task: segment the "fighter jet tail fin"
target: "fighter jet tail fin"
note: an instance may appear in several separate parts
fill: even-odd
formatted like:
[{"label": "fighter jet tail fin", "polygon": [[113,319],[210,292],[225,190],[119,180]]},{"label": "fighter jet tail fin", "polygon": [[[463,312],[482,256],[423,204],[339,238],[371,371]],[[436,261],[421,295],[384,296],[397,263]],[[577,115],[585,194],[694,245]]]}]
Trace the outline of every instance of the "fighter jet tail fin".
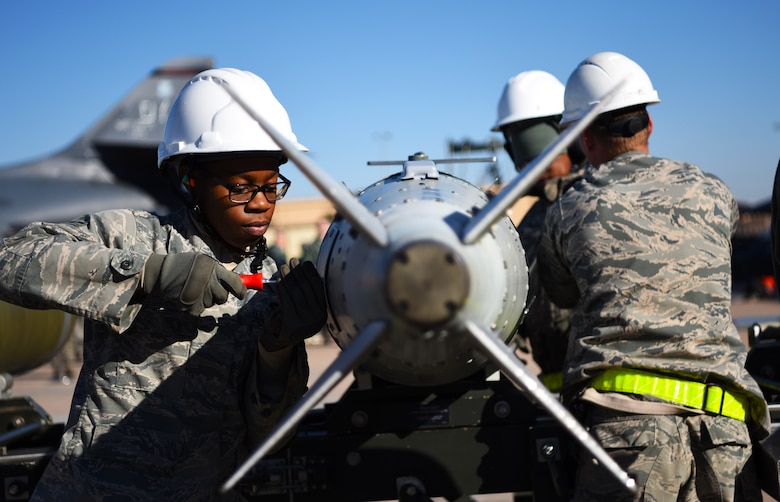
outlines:
[{"label": "fighter jet tail fin", "polygon": [[32,221],[62,221],[85,214],[114,207],[130,207],[136,209],[171,210],[183,203],[171,188],[171,182],[161,175],[157,167],[157,148],[163,137],[169,109],[182,87],[196,74],[212,67],[212,59],[208,57],[185,57],[171,60],[156,68],[70,145],[56,153],[28,162],[23,162],[0,169],[0,204],[3,208],[0,218],[0,235],[11,232]]},{"label": "fighter jet tail fin", "polygon": [[163,136],[165,124],[170,106],[185,83],[193,76],[202,71],[212,67],[212,59],[208,57],[185,57],[171,60],[156,68],[67,149],[74,156],[90,156],[93,148],[99,150],[119,146],[156,149]]},{"label": "fighter jet tail fin", "polygon": [[152,177],[156,178],[157,147],[162,139],[169,109],[184,84],[197,73],[212,67],[212,59],[205,57],[191,57],[171,60],[155,69],[73,145],[70,150],[75,155],[97,155],[109,171],[118,179],[144,189],[157,200],[170,209],[181,203],[173,197],[171,187],[161,182],[154,183]]}]

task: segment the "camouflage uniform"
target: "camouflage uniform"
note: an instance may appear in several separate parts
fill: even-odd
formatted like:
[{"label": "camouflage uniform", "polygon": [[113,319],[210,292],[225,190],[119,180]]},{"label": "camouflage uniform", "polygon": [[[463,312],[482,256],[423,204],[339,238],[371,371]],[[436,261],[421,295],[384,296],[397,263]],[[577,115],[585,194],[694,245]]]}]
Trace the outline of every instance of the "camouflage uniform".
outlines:
[{"label": "camouflage uniform", "polygon": [[[118,210],[95,214],[67,224],[34,224],[5,240],[0,251],[0,299],[30,308],[59,308],[86,318],[83,367],[74,392],[72,408],[59,450],[50,463],[33,496],[37,500],[77,501],[88,500],[243,500],[236,491],[221,497],[218,487],[278,421],[282,412],[304,393],[309,371],[303,344],[296,345],[287,381],[270,384],[258,381],[258,341],[265,318],[275,303],[266,291],[250,292],[244,301],[231,296],[227,303],[206,309],[199,318],[177,310],[155,297],[138,298],[137,290],[146,259],[152,253],[202,252],[224,263],[238,273],[249,273],[251,258],[242,259],[212,237],[184,210],[162,218],[142,211]],[[277,269],[271,258],[263,260],[262,273],[270,275]],[[284,396],[279,403],[264,395],[278,387]]]},{"label": "camouflage uniform", "polygon": [[[755,440],[766,436],[771,422],[760,389],[744,367],[746,350],[731,319],[730,238],[736,227],[738,212],[736,202],[723,182],[686,163],[652,157],[640,152],[628,152],[588,172],[547,211],[547,229],[539,253],[542,280],[552,299],[564,306],[574,306],[564,383],[564,397],[578,410],[577,399],[593,377],[609,367],[628,367],[672,373],[678,377],[720,384],[734,392],[750,396],[748,424]],[[700,498],[711,488],[724,491],[716,500],[731,500],[735,473],[740,471],[752,451],[747,424],[728,418],[680,410],[679,415],[643,414],[641,402],[651,397],[630,395],[636,404],[636,415],[589,404],[584,419],[599,441],[639,481],[640,495],[651,501],[680,493],[683,498],[692,478],[710,466],[714,470],[698,488]],[[606,490],[615,499],[614,483],[596,481],[592,469],[585,471],[590,459],[583,459],[577,491],[582,500],[604,500]],[[654,461],[677,462],[664,472],[652,468]],[[698,500],[696,493],[682,500]],[[707,456],[700,455],[699,446],[707,450]],[[697,457],[693,470],[690,455]]]},{"label": "camouflage uniform", "polygon": [[556,178],[546,183],[544,192],[529,210],[520,222],[517,227],[529,267],[529,299],[528,312],[519,329],[519,335],[529,341],[531,345],[533,358],[540,367],[542,376],[560,373],[563,369],[564,359],[566,351],[568,331],[570,325],[571,309],[562,308],[553,303],[541,285],[538,265],[534,265],[537,259],[537,254],[543,231],[545,215],[548,208],[571,184],[582,176],[582,168],[565,177]]}]

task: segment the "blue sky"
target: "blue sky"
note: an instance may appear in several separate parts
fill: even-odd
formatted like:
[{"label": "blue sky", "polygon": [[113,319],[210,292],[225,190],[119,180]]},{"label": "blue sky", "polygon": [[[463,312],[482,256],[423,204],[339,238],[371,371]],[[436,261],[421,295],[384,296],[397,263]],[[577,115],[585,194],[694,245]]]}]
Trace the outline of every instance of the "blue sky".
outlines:
[{"label": "blue sky", "polygon": [[[768,199],[780,151],[780,29],[780,1],[698,2],[535,2],[499,0],[472,2],[408,0],[348,2],[344,1],[142,2],[7,1],[0,6],[0,50],[6,71],[0,82],[4,116],[0,165],[36,158],[67,146],[160,63],[180,56],[212,56],[217,67],[239,67],[262,75],[289,112],[295,133],[321,167],[352,189],[360,189],[394,172],[392,168],[365,165],[368,160],[402,159],[419,150],[434,158],[448,157],[447,141],[500,139],[489,131],[495,120],[498,100],[506,80],[523,70],[546,69],[564,82],[581,59],[604,50],[621,52],[638,62],[649,74],[663,102],[650,108],[655,125],[650,147],[652,154],[686,160],[722,178],[741,202],[752,203]],[[318,196],[316,189],[292,166],[285,172],[294,182],[289,196]],[[484,163],[454,168],[454,173],[473,182],[481,181]],[[514,174],[508,157],[501,152],[498,160],[505,178]]]}]

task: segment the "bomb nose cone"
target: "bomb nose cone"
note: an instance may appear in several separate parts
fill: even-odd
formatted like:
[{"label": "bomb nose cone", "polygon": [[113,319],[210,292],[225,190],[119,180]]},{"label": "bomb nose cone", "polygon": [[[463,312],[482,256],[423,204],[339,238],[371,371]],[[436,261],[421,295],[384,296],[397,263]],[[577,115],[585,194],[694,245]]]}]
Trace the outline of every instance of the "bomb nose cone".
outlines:
[{"label": "bomb nose cone", "polygon": [[469,292],[469,278],[467,266],[459,255],[451,248],[439,242],[427,241],[418,241],[400,249],[391,258],[386,283],[386,295],[389,305],[399,317],[412,324],[424,327],[433,327],[450,321],[463,307]]}]

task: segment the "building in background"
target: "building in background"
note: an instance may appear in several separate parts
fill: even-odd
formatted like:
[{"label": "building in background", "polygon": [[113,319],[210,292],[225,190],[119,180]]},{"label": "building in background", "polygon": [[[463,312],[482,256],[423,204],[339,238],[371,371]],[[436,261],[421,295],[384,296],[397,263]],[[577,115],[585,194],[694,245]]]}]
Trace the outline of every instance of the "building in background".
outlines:
[{"label": "building in background", "polygon": [[275,244],[282,249],[287,259],[302,256],[303,252],[303,246],[315,240],[318,236],[317,221],[324,218],[331,220],[336,211],[332,204],[324,198],[286,198],[278,203],[274,213],[274,224],[266,235],[267,243],[269,247]]}]

